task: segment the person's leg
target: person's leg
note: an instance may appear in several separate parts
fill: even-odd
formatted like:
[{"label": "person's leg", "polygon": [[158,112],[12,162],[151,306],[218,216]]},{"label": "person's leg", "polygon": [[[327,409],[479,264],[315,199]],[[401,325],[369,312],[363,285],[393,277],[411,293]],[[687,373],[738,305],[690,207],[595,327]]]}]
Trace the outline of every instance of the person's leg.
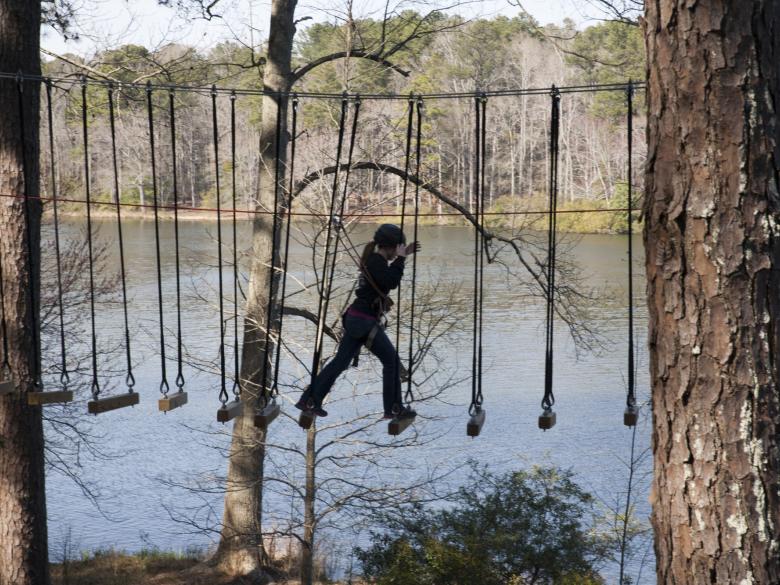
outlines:
[{"label": "person's leg", "polygon": [[324,399],[330,391],[338,376],[348,368],[354,356],[358,352],[370,330],[372,322],[366,320],[347,317],[344,321],[344,333],[336,354],[317,375],[313,386],[310,392],[310,396],[317,406],[321,405]]},{"label": "person's leg", "polygon": [[375,337],[371,346],[370,351],[379,358],[383,366],[383,405],[385,414],[391,414],[395,406],[401,407],[401,399],[400,364],[397,352],[384,330],[380,328]]}]

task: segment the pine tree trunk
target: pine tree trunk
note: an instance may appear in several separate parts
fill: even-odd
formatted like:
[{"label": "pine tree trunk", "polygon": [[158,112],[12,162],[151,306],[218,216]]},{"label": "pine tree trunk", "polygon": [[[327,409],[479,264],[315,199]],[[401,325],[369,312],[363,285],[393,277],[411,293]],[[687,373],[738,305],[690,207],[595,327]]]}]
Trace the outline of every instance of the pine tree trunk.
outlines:
[{"label": "pine tree trunk", "polygon": [[649,312],[655,472],[652,498],[658,584],[780,584],[780,393],[780,362],[776,353],[780,347],[780,146],[777,142],[777,107],[780,94],[780,3],[773,1],[715,0],[697,3],[680,0],[658,0],[647,3],[645,32],[648,57],[648,163],[646,171],[645,237]]},{"label": "pine tree trunk", "polygon": [[[43,433],[40,407],[27,407],[26,393],[32,385],[34,346],[31,334],[32,318],[27,257],[28,244],[25,229],[24,200],[3,197],[0,201],[0,255],[3,273],[10,362],[18,393],[0,397],[0,585],[45,585],[49,583],[48,566]],[[27,74],[40,74],[39,52],[40,3],[21,0],[0,0],[0,62],[4,71],[22,71]],[[21,134],[16,81],[0,80],[0,146],[0,193],[21,197],[23,193]],[[24,86],[26,158],[28,162],[28,193],[37,196],[39,187],[38,161],[39,89],[37,82],[26,82]],[[31,206],[31,234],[34,274],[39,270],[40,205],[35,201]]]},{"label": "pine tree trunk", "polygon": [[[243,414],[234,424],[224,504],[223,526],[218,550],[214,560],[221,569],[229,574],[244,575],[261,570],[264,558],[261,533],[262,517],[262,491],[264,456],[264,433],[253,425],[254,414],[257,407],[264,361],[266,357],[265,338],[267,304],[269,300],[270,259],[272,248],[272,232],[273,216],[268,214],[256,214],[253,226],[253,244],[250,280],[245,311],[241,374],[245,406]],[[264,86],[271,91],[285,91],[289,90],[292,45],[295,28],[293,20],[296,0],[274,0],[272,6],[267,61],[264,71]],[[277,97],[267,96],[263,98],[260,143],[260,180],[257,210],[271,210],[274,204],[274,179],[277,112]],[[285,169],[284,160],[286,119],[282,114],[281,166]],[[283,98],[280,106],[286,111],[286,104]]]}]

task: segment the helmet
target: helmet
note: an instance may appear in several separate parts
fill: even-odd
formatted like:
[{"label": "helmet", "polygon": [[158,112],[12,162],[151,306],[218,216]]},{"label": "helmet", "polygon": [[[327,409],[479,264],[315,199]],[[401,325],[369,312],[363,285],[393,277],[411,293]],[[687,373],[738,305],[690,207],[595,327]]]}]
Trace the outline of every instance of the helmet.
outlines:
[{"label": "helmet", "polygon": [[398,226],[393,224],[382,224],[375,233],[373,239],[378,246],[395,246],[406,243],[406,239],[404,234]]}]

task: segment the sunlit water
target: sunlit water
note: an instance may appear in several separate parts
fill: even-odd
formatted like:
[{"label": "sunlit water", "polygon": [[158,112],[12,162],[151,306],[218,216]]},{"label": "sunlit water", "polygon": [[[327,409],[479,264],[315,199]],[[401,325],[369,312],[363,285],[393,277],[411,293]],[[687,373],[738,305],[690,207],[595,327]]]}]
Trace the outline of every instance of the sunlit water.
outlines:
[{"label": "sunlit water", "polygon": [[[631,432],[622,425],[627,369],[627,238],[618,236],[585,236],[565,255],[582,266],[587,286],[600,296],[590,304],[591,326],[606,342],[601,352],[576,352],[565,326],[556,325],[555,382],[557,425],[547,433],[536,428],[544,381],[544,304],[522,294],[517,278],[495,264],[485,271],[483,388],[487,420],[481,437],[471,440],[465,432],[471,388],[471,308],[473,269],[473,232],[465,228],[425,227],[420,231],[423,250],[418,259],[420,292],[434,279],[461,285],[459,314],[465,328],[435,348],[442,360],[428,385],[432,387],[451,377],[457,382],[439,398],[417,407],[426,420],[416,424],[433,442],[405,450],[402,456],[386,458],[387,466],[369,468],[371,482],[392,483],[432,468],[446,469],[474,458],[497,473],[542,462],[573,470],[578,483],[607,507],[623,496],[627,483]],[[98,446],[110,456],[105,459],[84,458],[77,475],[99,493],[100,511],[70,479],[52,471],[47,478],[52,558],[98,548],[114,547],[131,551],[153,546],[178,550],[212,545],[214,536],[177,520],[186,517],[214,526],[222,512],[220,495],[188,492],[165,483],[187,483],[198,477],[224,473],[227,464],[221,451],[230,439],[215,421],[220,377],[210,369],[218,358],[219,319],[217,310],[215,222],[183,222],[180,227],[183,310],[182,334],[187,359],[203,367],[183,366],[190,404],[166,415],[156,412],[161,377],[153,221],[128,220],[124,222],[134,366],[141,405],[90,419]],[[363,357],[360,369],[336,384],[329,422],[381,407],[379,370],[373,358]],[[162,266],[168,379],[172,386],[176,376],[173,223],[161,223]],[[646,315],[642,299],[644,284],[639,268],[635,282],[638,394],[644,402],[648,386],[645,345]],[[103,344],[120,341],[123,330],[120,304],[98,304],[98,338]],[[366,536],[332,529],[322,536],[342,566],[348,564],[351,548]],[[271,442],[302,447],[305,435],[290,418],[281,418],[271,427]],[[290,318],[285,323],[286,337],[301,344],[298,355],[308,364],[314,328]],[[300,281],[312,282],[311,252],[298,241],[291,254],[291,274]],[[652,552],[643,544],[629,563],[634,579],[645,562],[639,583],[652,581]],[[651,462],[645,458],[636,494],[637,517],[645,522],[649,513],[647,477]],[[299,483],[303,475],[301,460],[281,452],[271,453],[274,464]],[[280,521],[290,509],[289,495],[269,493],[266,503],[268,517]],[[106,271],[118,271],[114,222],[98,221],[101,237],[113,245]],[[232,270],[228,264],[232,251],[225,247],[225,312],[232,316]],[[301,367],[286,357],[280,381],[286,383],[303,376]],[[650,431],[644,415],[637,434],[637,453],[648,448]],[[227,320],[227,374],[233,371],[233,321]],[[251,236],[249,223],[239,224],[239,248],[248,250]],[[63,225],[65,237],[77,237],[80,221],[70,219]],[[313,295],[297,295],[290,301],[316,310]],[[360,392],[373,391],[373,396],[353,399],[350,381],[358,381]],[[356,243],[365,241],[371,227],[358,227],[351,238]],[[111,361],[117,371],[124,367],[122,348]],[[384,426],[378,425],[368,434],[384,440]],[[106,387],[111,391],[123,390],[121,376]],[[449,479],[454,485],[468,477],[465,470]],[[615,566],[602,571],[614,583]],[[225,240],[231,239],[230,224],[224,223]],[[508,266],[516,270],[518,264],[508,255]],[[288,293],[300,287],[290,279]],[[342,258],[342,266],[350,269],[348,257]],[[432,388],[420,387],[423,396]],[[283,409],[293,412],[288,401]]]}]

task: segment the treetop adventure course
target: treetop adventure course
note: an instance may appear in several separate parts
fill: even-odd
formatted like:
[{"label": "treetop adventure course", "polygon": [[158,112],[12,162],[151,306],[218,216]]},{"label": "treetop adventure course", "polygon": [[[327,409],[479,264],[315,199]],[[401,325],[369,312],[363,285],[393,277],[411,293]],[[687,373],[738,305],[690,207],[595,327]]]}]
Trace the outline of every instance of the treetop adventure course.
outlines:
[{"label": "treetop adventure course", "polygon": [[[554,387],[554,326],[558,300],[556,257],[558,250],[558,169],[562,98],[567,94],[586,92],[624,92],[626,97],[628,203],[626,209],[579,209],[577,213],[626,213],[628,229],[628,386],[624,424],[632,428],[638,421],[633,343],[632,148],[634,93],[645,86],[633,83],[443,94],[381,95],[264,92],[253,90],[143,84],[117,84],[82,77],[80,110],[84,200],[60,198],[56,167],[52,87],[72,80],[0,73],[0,78],[13,78],[17,82],[22,137],[24,133],[24,86],[39,83],[45,87],[51,183],[50,198],[29,192],[26,180],[29,162],[22,156],[24,181],[22,197],[26,212],[26,240],[31,244],[29,210],[31,199],[52,203],[59,333],[59,389],[44,392],[41,366],[40,279],[28,247],[28,289],[32,328],[34,389],[26,395],[29,404],[39,406],[73,400],[65,334],[59,205],[64,202],[84,204],[86,215],[91,372],[88,412],[95,415],[140,403],[133,373],[127,280],[127,259],[122,227],[122,207],[152,208],[154,229],[156,303],[160,360],[159,411],[166,413],[186,405],[183,342],[179,214],[195,208],[182,205],[179,181],[175,97],[181,93],[191,92],[210,97],[214,192],[216,221],[219,390],[217,421],[226,423],[244,412],[249,385],[240,376],[238,214],[265,214],[271,218],[270,274],[262,335],[264,352],[253,424],[266,430],[282,411],[279,402],[284,319],[293,216],[323,219],[322,265],[317,286],[316,326],[308,387],[300,401],[300,427],[310,429],[317,416],[325,416],[321,401],[340,372],[358,361],[361,345],[379,355],[385,367],[385,411],[389,435],[398,435],[416,421],[414,379],[421,358],[415,354],[417,330],[418,232],[420,218],[432,214],[421,211],[420,190],[438,191],[421,178],[424,112],[426,104],[436,100],[465,99],[473,100],[472,208],[445,200],[474,226],[470,397],[466,435],[479,437],[486,420],[483,389],[484,272],[496,257],[491,251],[496,236],[487,229],[486,191],[488,104],[496,97],[549,96],[550,104],[547,190],[548,210],[508,211],[506,215],[547,215],[547,257],[541,263],[546,310],[544,384],[539,429],[552,429],[556,422]],[[98,362],[94,234],[92,207],[88,88],[106,95],[110,133],[111,173],[118,250],[127,392],[103,397]],[[406,100],[400,185],[399,225],[382,224],[361,258],[347,228],[351,172],[360,169],[384,170],[380,163],[355,163],[355,153],[361,108],[365,100]],[[268,95],[277,102],[274,143],[273,209],[238,209],[236,103],[243,96]],[[295,169],[302,101],[313,102],[320,100],[340,100],[334,161],[326,214],[293,211],[294,198],[316,179],[309,175],[296,182]],[[121,202],[116,102],[118,92],[132,91],[145,96],[152,205]],[[379,303],[375,316],[350,307],[343,317],[346,331],[350,317],[362,319],[365,332],[355,337],[348,349],[339,350],[339,364],[324,368],[324,342],[339,255],[344,251],[358,269],[358,285]],[[160,232],[161,210],[173,210],[175,298],[176,378],[169,382]],[[232,214],[233,388],[228,392],[225,297],[222,214]],[[154,108],[168,111],[172,205],[161,205]],[[226,97],[229,101],[231,209],[223,208],[218,105]],[[2,336],[0,395],[17,392],[9,360],[3,271],[0,261],[0,332]],[[406,364],[401,359],[402,302],[401,281],[406,254],[411,255],[408,307],[403,305],[408,324]],[[386,313],[395,305],[395,345],[385,336]],[[377,278],[367,259],[381,270],[395,269],[395,280],[390,284]],[[167,108],[154,104],[156,95],[167,95]],[[411,182],[413,187],[411,212],[406,206]],[[389,290],[398,287],[394,303]],[[410,229],[409,244],[404,230]]]}]

